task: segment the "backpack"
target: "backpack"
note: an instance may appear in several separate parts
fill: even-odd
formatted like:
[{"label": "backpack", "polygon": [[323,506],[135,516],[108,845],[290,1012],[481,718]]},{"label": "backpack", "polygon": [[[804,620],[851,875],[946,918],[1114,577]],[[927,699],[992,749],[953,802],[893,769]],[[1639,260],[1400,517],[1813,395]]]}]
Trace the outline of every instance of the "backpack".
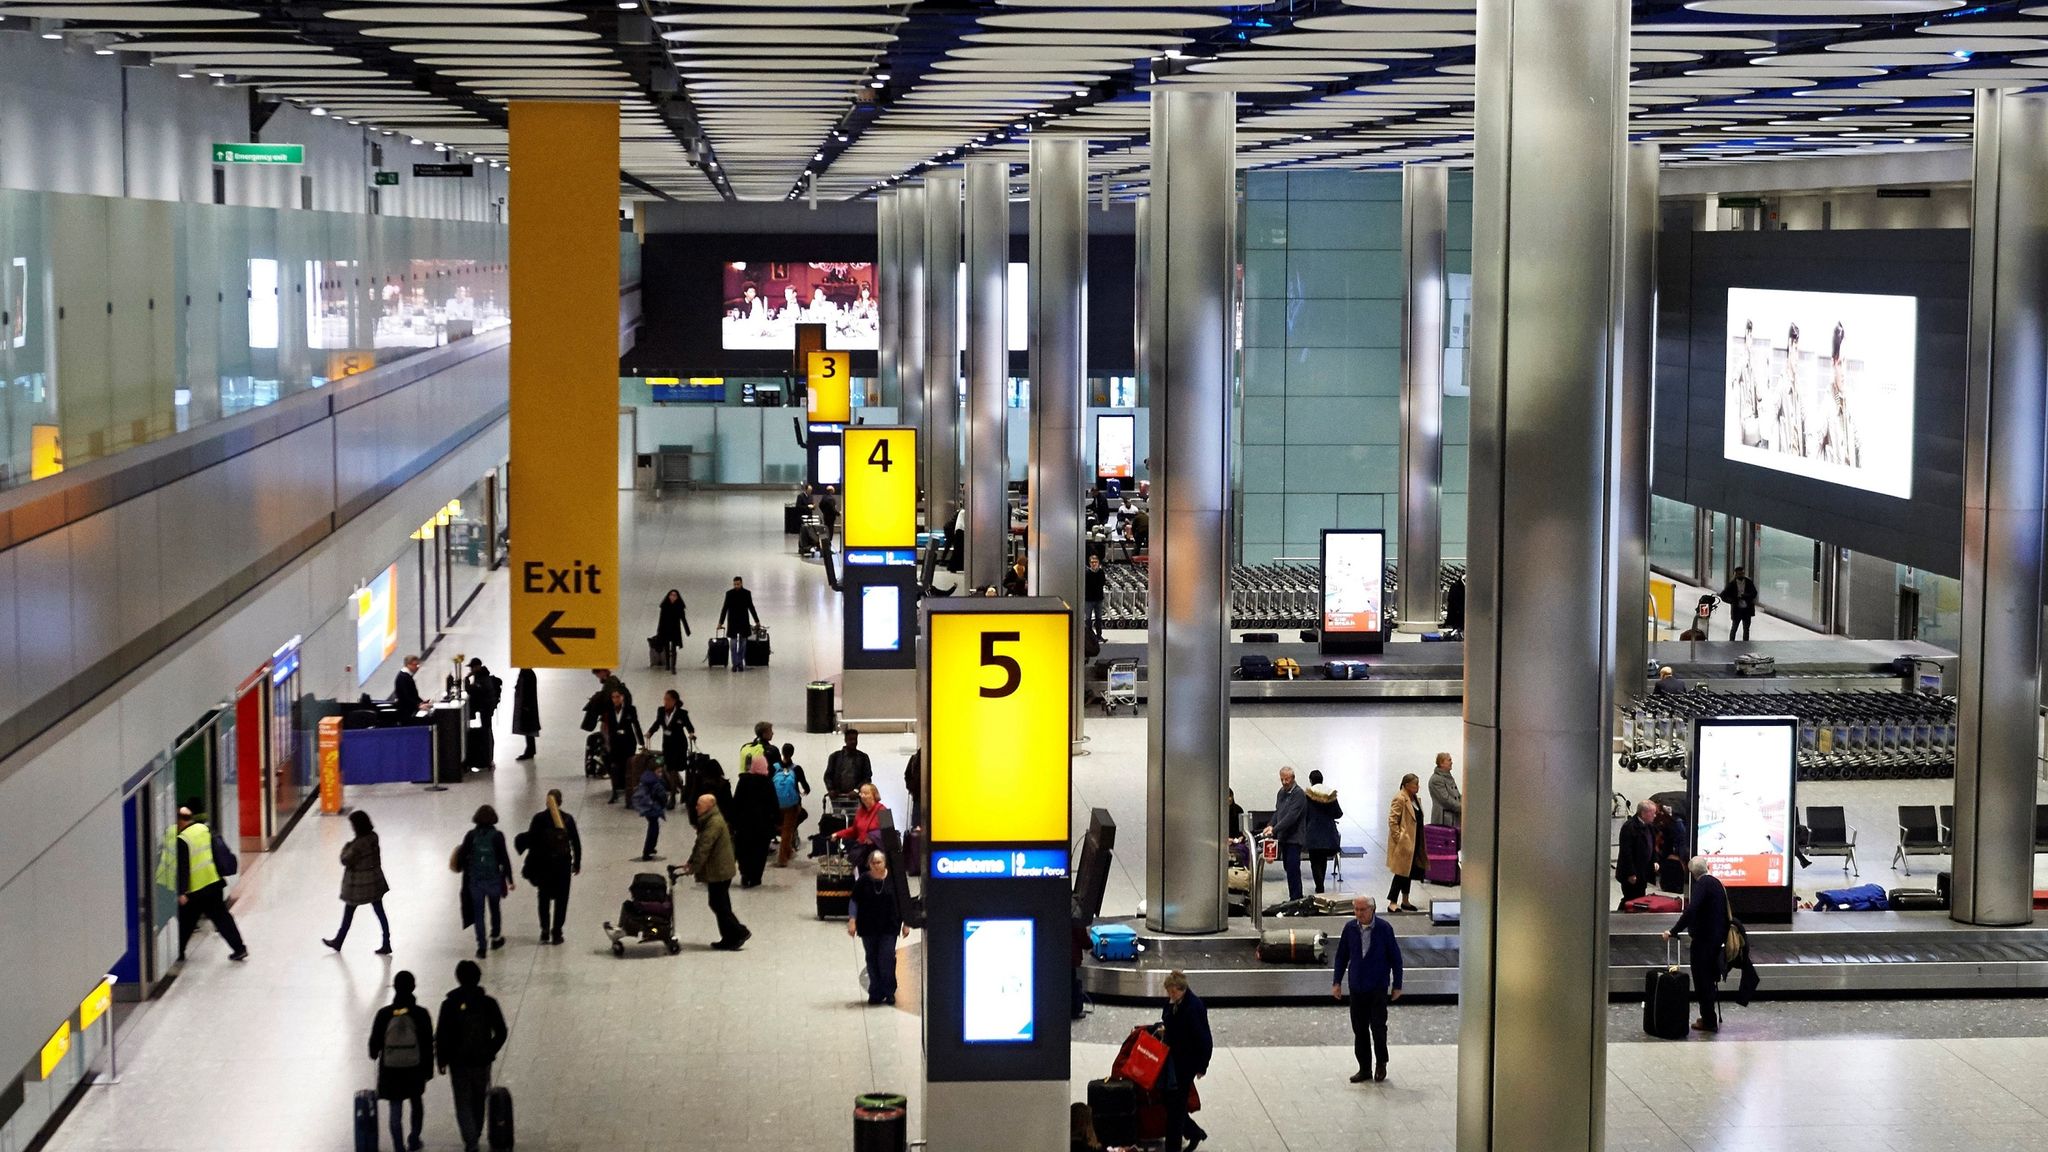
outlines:
[{"label": "backpack", "polygon": [[211,838],[211,851],[216,871],[223,879],[236,875],[238,871],[238,858],[232,849],[228,848],[222,838],[216,835]]},{"label": "backpack", "polygon": [[388,1019],[384,1030],[380,1065],[385,1068],[409,1070],[420,1067],[423,1063],[418,1027],[408,1009],[396,1009]]},{"label": "backpack", "polygon": [[498,863],[495,851],[494,838],[487,831],[479,829],[470,834],[471,878],[477,880],[495,877],[498,871]]},{"label": "backpack", "polygon": [[794,773],[788,765],[781,765],[772,773],[771,778],[780,808],[787,809],[796,807],[802,802]]}]

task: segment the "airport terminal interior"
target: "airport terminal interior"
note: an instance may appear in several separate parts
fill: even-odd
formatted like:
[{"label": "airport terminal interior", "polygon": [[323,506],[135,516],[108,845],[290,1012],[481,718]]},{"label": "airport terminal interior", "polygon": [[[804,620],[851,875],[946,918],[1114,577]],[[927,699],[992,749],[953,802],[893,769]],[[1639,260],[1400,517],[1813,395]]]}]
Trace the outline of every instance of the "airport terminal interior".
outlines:
[{"label": "airport terminal interior", "polygon": [[2042,699],[2048,446],[2048,6],[1939,0],[362,0],[349,8],[217,0],[0,0],[0,1066],[0,1152],[535,1150],[1810,1152],[2048,1147],[2048,804]]}]

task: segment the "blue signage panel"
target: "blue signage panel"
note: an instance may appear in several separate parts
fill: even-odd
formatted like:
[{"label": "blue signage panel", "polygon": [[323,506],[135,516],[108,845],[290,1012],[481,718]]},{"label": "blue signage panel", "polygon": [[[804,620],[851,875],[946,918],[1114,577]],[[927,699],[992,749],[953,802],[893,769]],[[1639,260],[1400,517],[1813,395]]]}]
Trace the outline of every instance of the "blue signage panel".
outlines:
[{"label": "blue signage panel", "polygon": [[843,554],[843,561],[846,565],[879,566],[897,565],[902,566],[914,565],[916,561],[915,549],[846,549]]},{"label": "blue signage panel", "polygon": [[1068,854],[1062,849],[948,849],[933,851],[931,855],[932,874],[950,879],[1027,879],[1062,878],[1068,875]]}]

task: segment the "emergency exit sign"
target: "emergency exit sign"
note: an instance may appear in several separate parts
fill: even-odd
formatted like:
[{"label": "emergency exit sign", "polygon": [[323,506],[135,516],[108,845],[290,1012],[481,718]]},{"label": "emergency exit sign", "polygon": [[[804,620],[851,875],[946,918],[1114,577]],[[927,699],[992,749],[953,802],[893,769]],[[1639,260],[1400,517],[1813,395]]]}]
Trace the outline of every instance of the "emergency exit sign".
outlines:
[{"label": "emergency exit sign", "polygon": [[377,186],[397,186],[400,182],[400,173],[396,171],[376,171],[373,182]]},{"label": "emergency exit sign", "polygon": [[215,143],[212,147],[212,160],[217,164],[303,165],[304,146],[299,144]]}]

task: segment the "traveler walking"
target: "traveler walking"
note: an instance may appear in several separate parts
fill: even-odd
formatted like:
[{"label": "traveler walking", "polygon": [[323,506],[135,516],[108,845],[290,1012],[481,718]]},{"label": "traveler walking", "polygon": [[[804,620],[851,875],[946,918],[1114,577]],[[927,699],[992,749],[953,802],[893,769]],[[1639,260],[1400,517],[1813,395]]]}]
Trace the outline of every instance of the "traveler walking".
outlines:
[{"label": "traveler walking", "polygon": [[1280,784],[1269,824],[1263,834],[1277,840],[1286,877],[1289,900],[1298,900],[1302,897],[1301,857],[1306,828],[1307,794],[1297,786],[1293,767],[1282,767],[1279,772]]},{"label": "traveler walking", "polygon": [[904,919],[895,882],[890,876],[886,853],[874,852],[869,855],[864,873],[854,884],[850,898],[847,933],[861,940],[868,979],[867,1004],[894,1004],[897,985],[896,968],[896,945],[899,938],[908,938],[910,930]]},{"label": "traveler walking", "polygon": [[686,605],[679,590],[672,587],[658,606],[657,626],[654,635],[654,640],[664,659],[666,670],[671,673],[676,672],[678,651],[684,638],[692,633],[688,623]]},{"label": "traveler walking", "polygon": [[382,930],[382,941],[376,955],[388,955],[392,952],[388,919],[382,901],[389,888],[381,863],[380,841],[368,813],[358,808],[348,815],[355,836],[341,850],[340,861],[344,869],[340,897],[344,904],[344,915],[335,937],[322,941],[331,949],[339,951],[349,931],[357,907],[367,904],[373,909]]},{"label": "traveler walking", "polygon": [[631,807],[646,820],[646,829],[641,861],[654,861],[660,833],[661,821],[665,820],[669,797],[669,791],[655,758],[651,753],[642,752],[635,756],[634,765],[637,770],[637,783],[631,798]]},{"label": "traveler walking", "polygon": [[1353,1083],[1386,1080],[1388,1059],[1387,1018],[1389,1003],[1402,997],[1403,965],[1401,951],[1391,922],[1376,915],[1375,902],[1367,895],[1353,899],[1354,918],[1342,930],[1334,964],[1333,998],[1342,1000],[1344,983],[1348,976],[1351,988],[1350,1013],[1357,1070],[1349,1079]]},{"label": "traveler walking", "polygon": [[[461,874],[461,910],[463,927],[473,927],[477,944],[476,956],[480,959],[487,955],[487,949],[503,948],[501,898],[515,888],[505,838],[497,828],[498,816],[491,804],[480,805],[473,816],[473,826],[465,835],[451,859],[451,869]],[[489,931],[487,942],[486,925],[487,915]]]},{"label": "traveler walking", "polygon": [[645,744],[645,734],[636,710],[621,686],[611,689],[601,717],[611,789],[607,804],[619,802],[625,796],[633,780],[632,759]]},{"label": "traveler walking", "polygon": [[1209,1135],[1189,1114],[1196,1093],[1195,1080],[1205,1077],[1213,1054],[1214,1043],[1204,1003],[1192,992],[1184,972],[1177,969],[1170,972],[1163,983],[1168,999],[1162,1010],[1160,1037],[1168,1049],[1159,1082],[1165,1110],[1165,1152],[1193,1152]]},{"label": "traveler walking", "polygon": [[1411,892],[1412,881],[1426,877],[1427,857],[1421,831],[1422,815],[1419,778],[1413,773],[1405,774],[1390,805],[1386,860],[1393,877],[1388,896],[1387,912],[1416,911]]},{"label": "traveler walking", "polygon": [[1086,626],[1099,643],[1104,639],[1103,606],[1106,583],[1106,573],[1099,555],[1091,554],[1088,558],[1087,567],[1084,573],[1084,600],[1086,615]]},{"label": "traveler walking", "polygon": [[763,755],[755,754],[734,785],[731,832],[741,887],[745,889],[760,886],[769,852],[769,846],[782,819],[768,759]]},{"label": "traveler walking", "polygon": [[1652,800],[1645,799],[1637,803],[1635,812],[1621,827],[1616,854],[1615,875],[1622,889],[1622,905],[1645,894],[1657,871],[1657,806]]},{"label": "traveler walking", "polygon": [[651,745],[658,735],[664,767],[672,773],[682,773],[689,765],[689,752],[696,735],[693,723],[676,689],[665,690],[662,704],[658,706],[646,730],[646,735]]},{"label": "traveler walking", "polygon": [[732,806],[731,786],[718,760],[705,756],[694,759],[684,775],[680,800],[688,820],[694,828],[697,823],[697,800],[701,795],[712,795],[722,813],[729,813]]},{"label": "traveler walking", "polygon": [[828,553],[833,550],[841,509],[841,503],[835,487],[828,485],[817,503],[817,508],[824,536],[821,546]]},{"label": "traveler walking", "polygon": [[785,743],[782,747],[781,761],[770,773],[778,804],[780,821],[776,867],[788,867],[795,851],[799,830],[804,814],[802,799],[812,791],[801,765],[796,763],[794,745]]},{"label": "traveler walking", "polygon": [[[376,1098],[390,1104],[388,1122],[394,1152],[419,1152],[422,1145],[423,1098],[427,1082],[432,1078],[435,1058],[434,1032],[430,1014],[418,1005],[415,994],[416,980],[411,971],[399,971],[392,979],[393,1001],[376,1012],[367,1042],[369,1058],[377,1062]],[[401,1117],[408,1103],[412,1112],[408,1138]]]},{"label": "traveler walking", "polygon": [[536,755],[536,738],[542,729],[537,698],[537,676],[532,668],[522,668],[515,675],[511,732],[525,739],[525,749],[514,761],[532,761]]},{"label": "traveler walking", "polygon": [[759,627],[760,619],[750,591],[745,588],[741,577],[735,575],[730,589],[725,592],[716,627],[727,634],[728,639],[730,666],[733,672],[744,671],[746,667],[746,641],[753,627]]},{"label": "traveler walking", "polygon": [[829,756],[824,776],[824,785],[829,796],[850,797],[857,793],[861,785],[873,782],[872,764],[867,753],[859,748],[860,731],[856,728],[848,727],[843,730],[844,745]]},{"label": "traveler walking", "polygon": [[464,681],[464,695],[470,714],[477,722],[476,726],[465,730],[465,765],[473,772],[495,768],[495,752],[494,716],[502,693],[502,683],[479,658],[472,657],[467,664],[468,672]]},{"label": "traveler walking", "polygon": [[1710,1034],[1718,1031],[1718,984],[1724,974],[1724,963],[1730,915],[1725,888],[1720,880],[1712,875],[1705,857],[1695,856],[1689,866],[1692,882],[1691,896],[1673,927],[1662,934],[1668,940],[1683,932],[1690,932],[1690,964],[1692,981],[1697,991],[1700,1015],[1691,1027]]},{"label": "traveler walking", "polygon": [[1444,826],[1462,827],[1462,793],[1453,769],[1453,759],[1449,752],[1441,752],[1436,755],[1434,768],[1429,785],[1431,800],[1431,823]]},{"label": "traveler walking", "polygon": [[1739,629],[1742,638],[1746,643],[1750,638],[1750,629],[1758,604],[1758,588],[1754,581],[1747,576],[1744,568],[1738,567],[1733,570],[1731,578],[1718,597],[1730,606],[1730,622],[1729,641],[1735,641]]},{"label": "traveler walking", "polygon": [[1324,778],[1320,770],[1312,770],[1309,775],[1310,785],[1306,792],[1306,809],[1304,843],[1310,859],[1315,894],[1324,894],[1326,873],[1330,861],[1341,848],[1338,822],[1343,816],[1336,790],[1323,788]]},{"label": "traveler walking", "polygon": [[705,886],[708,904],[720,934],[710,947],[724,951],[738,951],[752,934],[734,915],[730,899],[730,884],[737,871],[732,836],[713,796],[707,793],[697,798],[697,830],[691,858],[684,870]]},{"label": "traveler walking", "polygon": [[481,984],[481,969],[474,961],[464,960],[456,965],[457,987],[449,992],[442,1003],[435,1029],[437,1037],[436,1064],[450,1079],[457,1125],[466,1152],[477,1152],[486,1114],[486,1100],[490,1087],[490,1068],[509,1035],[498,1001],[486,994]]},{"label": "traveler walking", "polygon": [[1658,886],[1661,891],[1677,894],[1686,891],[1687,868],[1685,858],[1689,848],[1689,833],[1687,825],[1667,804],[1658,808],[1657,822]]},{"label": "traveler walking", "polygon": [[761,720],[754,725],[754,738],[740,749],[738,764],[741,772],[745,774],[756,757],[765,758],[771,769],[780,761],[780,751],[775,741],[775,731],[771,721]]},{"label": "traveler walking", "polygon": [[532,818],[527,831],[515,838],[515,847],[527,855],[521,873],[535,890],[540,926],[540,943],[561,945],[572,876],[580,874],[582,847],[575,818],[561,809],[563,797],[561,789],[551,789],[547,794],[545,807]]},{"label": "traveler walking", "polygon": [[178,809],[174,870],[172,877],[158,876],[159,881],[174,880],[180,919],[177,960],[184,961],[188,942],[202,916],[211,922],[230,949],[229,960],[239,962],[247,959],[248,951],[225,901],[226,884],[221,865],[223,860],[233,862],[233,853],[217,843],[208,825],[197,819],[190,805]]}]

